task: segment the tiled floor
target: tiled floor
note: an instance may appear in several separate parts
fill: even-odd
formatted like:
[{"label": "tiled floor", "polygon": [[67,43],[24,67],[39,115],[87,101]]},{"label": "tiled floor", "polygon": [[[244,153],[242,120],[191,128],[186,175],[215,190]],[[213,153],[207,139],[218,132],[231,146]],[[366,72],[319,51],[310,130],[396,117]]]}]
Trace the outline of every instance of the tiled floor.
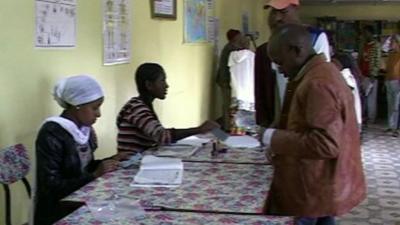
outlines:
[{"label": "tiled floor", "polygon": [[390,134],[384,132],[383,126],[372,126],[367,128],[363,140],[363,156],[365,173],[368,187],[368,197],[362,204],[343,217],[339,218],[338,224],[343,225],[400,225],[400,138],[391,137]]}]

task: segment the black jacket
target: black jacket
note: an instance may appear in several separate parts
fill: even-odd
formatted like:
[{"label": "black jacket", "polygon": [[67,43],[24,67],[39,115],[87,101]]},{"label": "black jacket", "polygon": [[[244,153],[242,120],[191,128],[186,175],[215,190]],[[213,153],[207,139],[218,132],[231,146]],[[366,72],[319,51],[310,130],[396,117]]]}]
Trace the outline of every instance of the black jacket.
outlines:
[{"label": "black jacket", "polygon": [[[81,169],[81,164],[77,148],[77,144],[69,133],[57,123],[53,122],[47,122],[42,127],[39,132],[36,142],[36,181],[35,204],[35,225],[42,225],[51,224],[60,218],[61,215],[65,215],[59,201],[65,197],[96,178],[92,174],[100,161],[92,160],[83,172]],[[89,141],[89,145],[92,151],[92,157],[94,160],[93,153],[97,146],[96,137],[92,129]]]}]

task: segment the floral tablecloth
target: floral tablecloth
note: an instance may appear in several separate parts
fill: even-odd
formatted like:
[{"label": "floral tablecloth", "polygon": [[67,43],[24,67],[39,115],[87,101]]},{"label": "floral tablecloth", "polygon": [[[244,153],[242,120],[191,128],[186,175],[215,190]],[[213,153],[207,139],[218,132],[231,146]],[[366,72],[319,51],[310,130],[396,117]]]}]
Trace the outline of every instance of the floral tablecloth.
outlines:
[{"label": "floral tablecloth", "polygon": [[163,206],[176,209],[188,209],[200,211],[209,210],[223,212],[261,213],[269,189],[273,171],[271,166],[267,165],[246,164],[204,163],[184,162],[184,175],[182,185],[176,188],[158,187],[132,187],[130,185],[137,170],[133,169],[118,170],[103,176],[83,187],[65,199],[66,200],[83,202],[105,200],[112,198],[116,195],[120,198],[128,198],[134,200],[138,200],[142,206]]},{"label": "floral tablecloth", "polygon": [[236,149],[232,148],[228,149],[224,153],[220,153],[214,156],[211,156],[211,151],[212,149],[209,145],[200,149],[192,156],[184,159],[184,160],[199,161],[223,162],[244,163],[268,164],[270,164],[266,157],[265,151],[259,148],[255,149]]},{"label": "floral tablecloth", "polygon": [[[186,157],[181,158],[185,161],[213,162],[224,162],[237,163],[271,164],[266,157],[265,151],[262,147],[252,148],[230,148],[226,147],[223,151],[221,151],[217,154],[213,155],[211,154],[212,150],[212,143],[208,143],[205,145],[199,148],[193,155]],[[144,153],[145,154],[152,154],[156,155],[163,150],[151,150]]]},{"label": "floral tablecloth", "polygon": [[99,220],[93,217],[87,206],[83,206],[65,218],[54,224],[57,225],[133,225],[198,225],[270,225],[293,225],[293,220],[289,217],[278,217],[260,216],[240,215],[218,214],[194,213],[166,212],[157,211],[147,212],[143,215],[136,218],[126,219],[128,218],[121,218],[114,220]]}]

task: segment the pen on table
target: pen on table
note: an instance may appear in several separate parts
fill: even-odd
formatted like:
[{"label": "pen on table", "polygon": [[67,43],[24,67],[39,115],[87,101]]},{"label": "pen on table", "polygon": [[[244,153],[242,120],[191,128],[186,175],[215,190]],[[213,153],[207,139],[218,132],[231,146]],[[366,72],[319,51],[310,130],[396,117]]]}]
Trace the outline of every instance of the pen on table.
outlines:
[{"label": "pen on table", "polygon": [[164,210],[164,208],[160,206],[153,206],[155,207],[151,206],[149,207],[144,207],[142,208],[146,211],[160,211]]},{"label": "pen on table", "polygon": [[213,141],[212,144],[211,156],[213,157],[217,156],[218,152],[217,148],[217,144],[216,141]]}]

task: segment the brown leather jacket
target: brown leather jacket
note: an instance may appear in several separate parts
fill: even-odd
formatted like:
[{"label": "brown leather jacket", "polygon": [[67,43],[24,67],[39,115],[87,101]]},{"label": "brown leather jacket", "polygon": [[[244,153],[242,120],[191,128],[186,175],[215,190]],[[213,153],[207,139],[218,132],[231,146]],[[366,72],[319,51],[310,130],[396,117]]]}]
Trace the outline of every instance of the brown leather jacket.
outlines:
[{"label": "brown leather jacket", "polygon": [[268,214],[317,217],[324,216],[337,216],[348,212],[365,198],[366,190],[361,157],[359,136],[354,109],[352,94],[341,76],[339,71],[333,64],[326,62],[323,55],[316,55],[306,63],[296,77],[289,82],[287,87],[279,127],[272,136],[271,148],[274,154],[273,163],[275,169],[270,194],[267,200],[265,211]]}]

